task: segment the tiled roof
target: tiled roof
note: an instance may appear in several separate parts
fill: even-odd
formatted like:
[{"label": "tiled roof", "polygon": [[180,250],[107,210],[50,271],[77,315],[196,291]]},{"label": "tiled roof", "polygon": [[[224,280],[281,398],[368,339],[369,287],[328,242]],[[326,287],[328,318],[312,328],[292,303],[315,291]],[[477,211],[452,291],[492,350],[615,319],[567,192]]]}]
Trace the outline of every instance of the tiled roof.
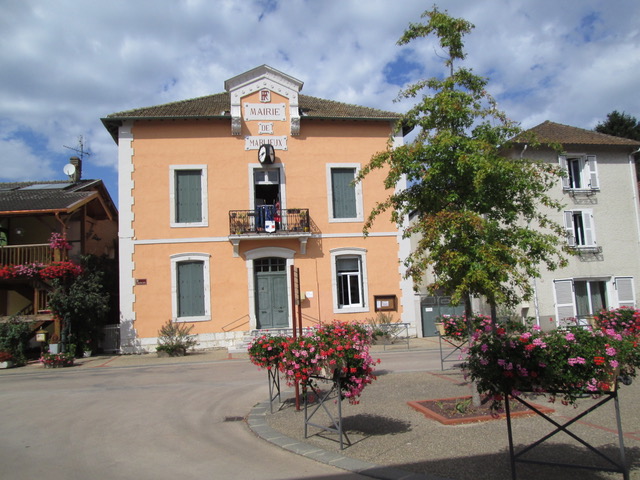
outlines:
[{"label": "tiled roof", "polygon": [[[105,119],[123,119],[132,118],[136,119],[179,118],[230,117],[230,97],[228,93],[220,93],[212,95],[155,106],[141,108],[110,114]],[[386,119],[397,119],[400,114],[381,110],[338,102],[300,94],[299,99],[299,106],[302,116],[306,117],[331,118]]]},{"label": "tiled roof", "polygon": [[549,121],[546,121],[541,124],[526,131],[517,137],[516,143],[526,143],[529,135],[533,134],[537,140],[543,143],[553,143],[579,145],[596,145],[625,146],[636,147],[640,146],[640,141],[633,140],[614,136]]},{"label": "tiled roof", "polygon": [[[230,97],[227,92],[160,105],[124,111],[111,114],[101,120],[115,139],[117,138],[117,127],[120,122],[129,119],[137,120],[144,119],[174,119],[197,118],[230,118]],[[401,116],[397,113],[333,101],[300,94],[298,99],[301,118],[334,119],[396,120]]]},{"label": "tiled roof", "polygon": [[25,182],[0,183],[0,213],[7,212],[57,211],[73,209],[77,204],[81,204],[98,194],[95,190],[83,190],[91,185],[95,184],[96,180],[85,180],[72,184],[67,181]]}]

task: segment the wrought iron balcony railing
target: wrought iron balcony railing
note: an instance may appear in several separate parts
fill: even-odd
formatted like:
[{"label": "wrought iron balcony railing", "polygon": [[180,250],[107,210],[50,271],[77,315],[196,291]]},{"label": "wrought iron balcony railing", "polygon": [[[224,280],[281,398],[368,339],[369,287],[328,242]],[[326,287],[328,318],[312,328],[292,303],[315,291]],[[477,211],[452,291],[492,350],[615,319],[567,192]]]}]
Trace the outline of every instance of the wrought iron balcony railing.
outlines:
[{"label": "wrought iron balcony railing", "polygon": [[281,233],[295,233],[310,232],[310,227],[309,210],[292,208],[288,209],[279,209],[271,205],[259,206],[254,210],[233,210],[229,212],[229,220],[230,234],[235,235]]}]

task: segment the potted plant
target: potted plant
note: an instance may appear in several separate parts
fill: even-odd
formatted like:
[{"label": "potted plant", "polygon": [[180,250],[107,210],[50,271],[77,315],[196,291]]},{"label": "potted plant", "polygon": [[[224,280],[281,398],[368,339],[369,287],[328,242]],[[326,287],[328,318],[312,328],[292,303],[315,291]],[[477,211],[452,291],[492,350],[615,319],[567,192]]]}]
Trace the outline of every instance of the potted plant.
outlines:
[{"label": "potted plant", "polygon": [[248,350],[250,361],[261,368],[265,368],[269,370],[274,368],[279,370],[285,347],[287,343],[287,337],[281,336],[275,336],[263,335],[254,339],[251,343]]},{"label": "potted plant", "polygon": [[10,353],[6,352],[0,352],[0,369],[12,368],[14,366],[13,357]]},{"label": "potted plant", "polygon": [[602,327],[594,330],[589,327],[571,327],[544,332],[538,328],[521,325],[507,329],[501,326],[487,325],[473,334],[469,349],[469,356],[464,368],[467,374],[476,381],[479,392],[492,396],[494,408],[500,408],[505,395],[518,396],[525,392],[548,395],[553,402],[558,397],[566,404],[574,404],[582,396],[610,391],[615,388],[619,379],[626,383],[630,377],[635,376],[636,367],[640,366],[640,354],[638,350],[638,323],[640,312],[624,313],[633,320],[618,322],[618,312],[603,312],[596,317],[596,323]]}]

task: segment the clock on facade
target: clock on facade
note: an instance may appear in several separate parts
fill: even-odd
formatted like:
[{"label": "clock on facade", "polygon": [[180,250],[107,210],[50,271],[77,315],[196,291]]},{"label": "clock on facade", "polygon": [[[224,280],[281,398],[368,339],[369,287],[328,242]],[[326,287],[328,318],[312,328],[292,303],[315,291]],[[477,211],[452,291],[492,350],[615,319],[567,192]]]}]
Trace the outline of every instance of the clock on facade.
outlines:
[{"label": "clock on facade", "polygon": [[258,150],[258,159],[261,164],[272,164],[275,159],[275,154],[274,147],[270,144],[262,144]]}]

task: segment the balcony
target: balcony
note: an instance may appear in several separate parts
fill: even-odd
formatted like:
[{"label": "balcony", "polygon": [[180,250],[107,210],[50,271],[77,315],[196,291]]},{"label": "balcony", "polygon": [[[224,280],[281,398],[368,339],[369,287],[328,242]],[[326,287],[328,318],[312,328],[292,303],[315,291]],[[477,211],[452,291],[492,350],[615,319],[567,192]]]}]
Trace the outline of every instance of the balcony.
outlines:
[{"label": "balcony", "polygon": [[67,260],[62,258],[61,251],[52,249],[49,243],[44,244],[16,245],[0,246],[0,266],[28,264],[33,263],[49,264],[53,261],[58,261]]},{"label": "balcony", "polygon": [[234,247],[234,256],[238,256],[238,248],[241,240],[296,238],[300,240],[302,254],[306,254],[306,244],[309,237],[311,238],[309,209],[277,209],[271,205],[259,206],[254,210],[235,210],[229,211],[229,226],[230,232],[229,239]]}]

